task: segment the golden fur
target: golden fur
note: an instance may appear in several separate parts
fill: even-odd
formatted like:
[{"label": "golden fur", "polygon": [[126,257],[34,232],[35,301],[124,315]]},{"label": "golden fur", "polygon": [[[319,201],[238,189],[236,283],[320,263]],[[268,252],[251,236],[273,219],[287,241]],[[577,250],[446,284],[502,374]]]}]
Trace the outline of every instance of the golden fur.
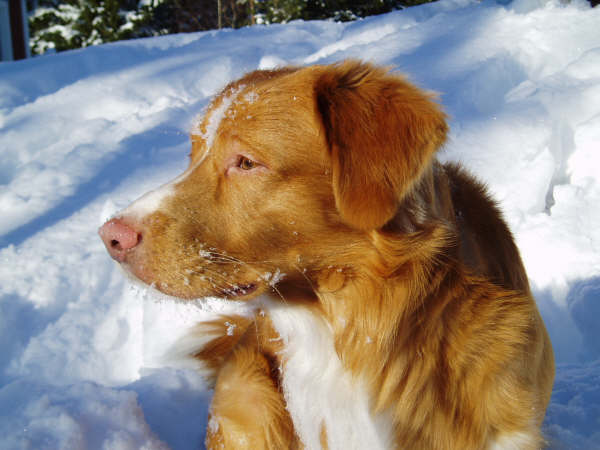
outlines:
[{"label": "golden fur", "polygon": [[[484,188],[459,166],[438,164],[433,154],[444,144],[447,131],[445,116],[433,98],[389,70],[354,61],[334,65],[253,72],[226,87],[216,98],[192,136],[191,166],[157,210],[140,219],[124,215],[118,219],[141,234],[140,244],[127,251],[123,264],[135,275],[164,292],[184,299],[216,295],[248,301],[262,294],[289,305],[301,305],[331,325],[335,349],[346,371],[365,382],[373,413],[388,416],[395,447],[410,449],[484,449],[511,435],[525,435],[523,449],[544,446],[540,428],[550,396],[554,374],[553,355],[549,339],[530,292],[524,268],[510,232]],[[220,328],[220,335],[195,354],[214,372],[215,392],[207,438],[208,448],[302,448],[281,389],[281,377],[286,368],[280,340],[264,309],[253,318],[231,317],[200,326],[213,333]],[[321,427],[321,445],[328,446],[327,428]],[[238,324],[230,337],[224,322]],[[222,121],[215,113],[226,108]],[[218,132],[210,135],[218,118]]]}]

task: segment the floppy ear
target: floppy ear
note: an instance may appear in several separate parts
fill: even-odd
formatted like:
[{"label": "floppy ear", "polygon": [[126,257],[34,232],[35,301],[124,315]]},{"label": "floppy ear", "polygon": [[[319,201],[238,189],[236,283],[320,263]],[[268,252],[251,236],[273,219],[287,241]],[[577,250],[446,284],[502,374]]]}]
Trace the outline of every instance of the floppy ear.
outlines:
[{"label": "floppy ear", "polygon": [[423,92],[398,75],[390,74],[387,70],[356,61],[347,61],[340,64],[324,67],[315,84],[315,92],[318,108],[322,118],[331,155],[333,175],[333,187],[337,207],[344,221],[354,227],[365,230],[378,229],[394,217],[401,200],[420,177],[424,170],[431,162],[434,152],[444,143],[448,129],[443,112],[431,95]]}]

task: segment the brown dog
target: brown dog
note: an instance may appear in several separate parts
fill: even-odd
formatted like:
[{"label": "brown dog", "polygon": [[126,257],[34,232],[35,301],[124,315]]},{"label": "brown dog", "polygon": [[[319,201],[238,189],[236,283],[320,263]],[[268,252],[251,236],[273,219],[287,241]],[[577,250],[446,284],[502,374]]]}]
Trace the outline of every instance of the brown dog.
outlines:
[{"label": "brown dog", "polygon": [[457,165],[440,165],[433,157],[447,136],[445,116],[434,99],[399,76],[368,64],[352,61],[335,65],[253,72],[228,85],[212,102],[202,122],[193,131],[191,161],[185,173],[171,183],[148,194],[105,224],[99,231],[111,255],[136,277],[169,295],[183,299],[216,296],[256,302],[255,317],[227,317],[201,326],[198,331],[214,337],[193,355],[213,371],[215,390],[207,436],[208,448],[282,448],[533,449],[543,445],[540,428],[551,393],[554,371],[551,344],[529,289],[523,265],[511,235],[498,210],[481,185]]}]

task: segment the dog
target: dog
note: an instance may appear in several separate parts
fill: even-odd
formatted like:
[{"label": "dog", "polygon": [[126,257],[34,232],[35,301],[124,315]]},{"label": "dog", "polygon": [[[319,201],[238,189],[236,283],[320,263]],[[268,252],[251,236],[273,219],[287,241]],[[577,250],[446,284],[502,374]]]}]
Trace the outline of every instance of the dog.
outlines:
[{"label": "dog", "polygon": [[444,145],[448,131],[447,119],[435,96],[418,88],[390,69],[352,60],[330,65],[254,71],[229,84],[216,96],[192,132],[189,168],[172,182],[142,197],[102,226],[99,232],[111,256],[135,277],[163,293],[184,300],[213,296],[256,304],[253,316],[229,315],[201,325],[194,331],[205,343],[190,354],[208,369],[214,390],[206,436],[207,448],[248,449],[322,448],[327,449],[536,449],[545,445],[540,429],[551,393],[555,366],[550,341],[530,290],[519,252],[496,204],[489,197],[484,186],[458,165],[438,163],[434,154]]}]

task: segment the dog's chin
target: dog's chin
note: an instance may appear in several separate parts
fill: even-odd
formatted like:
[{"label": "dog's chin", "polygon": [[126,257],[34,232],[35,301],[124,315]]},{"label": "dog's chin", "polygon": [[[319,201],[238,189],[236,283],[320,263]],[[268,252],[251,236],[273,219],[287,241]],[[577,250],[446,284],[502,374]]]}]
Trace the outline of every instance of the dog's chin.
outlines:
[{"label": "dog's chin", "polygon": [[139,274],[134,271],[128,263],[118,263],[117,265],[128,280],[134,287],[143,291],[160,300],[169,300],[179,302],[184,302],[200,300],[208,298],[217,298],[225,300],[248,302],[272,289],[268,284],[254,281],[248,282],[240,282],[229,288],[224,289],[208,288],[200,290],[184,289],[180,290],[165,283],[155,281],[153,277],[145,276],[148,274]]},{"label": "dog's chin", "polygon": [[159,289],[155,282],[148,283],[134,274],[127,263],[117,263],[117,265],[132,287],[144,293],[144,295],[160,301],[165,300],[169,300],[177,302],[182,302],[186,299],[176,296],[174,296]]}]

